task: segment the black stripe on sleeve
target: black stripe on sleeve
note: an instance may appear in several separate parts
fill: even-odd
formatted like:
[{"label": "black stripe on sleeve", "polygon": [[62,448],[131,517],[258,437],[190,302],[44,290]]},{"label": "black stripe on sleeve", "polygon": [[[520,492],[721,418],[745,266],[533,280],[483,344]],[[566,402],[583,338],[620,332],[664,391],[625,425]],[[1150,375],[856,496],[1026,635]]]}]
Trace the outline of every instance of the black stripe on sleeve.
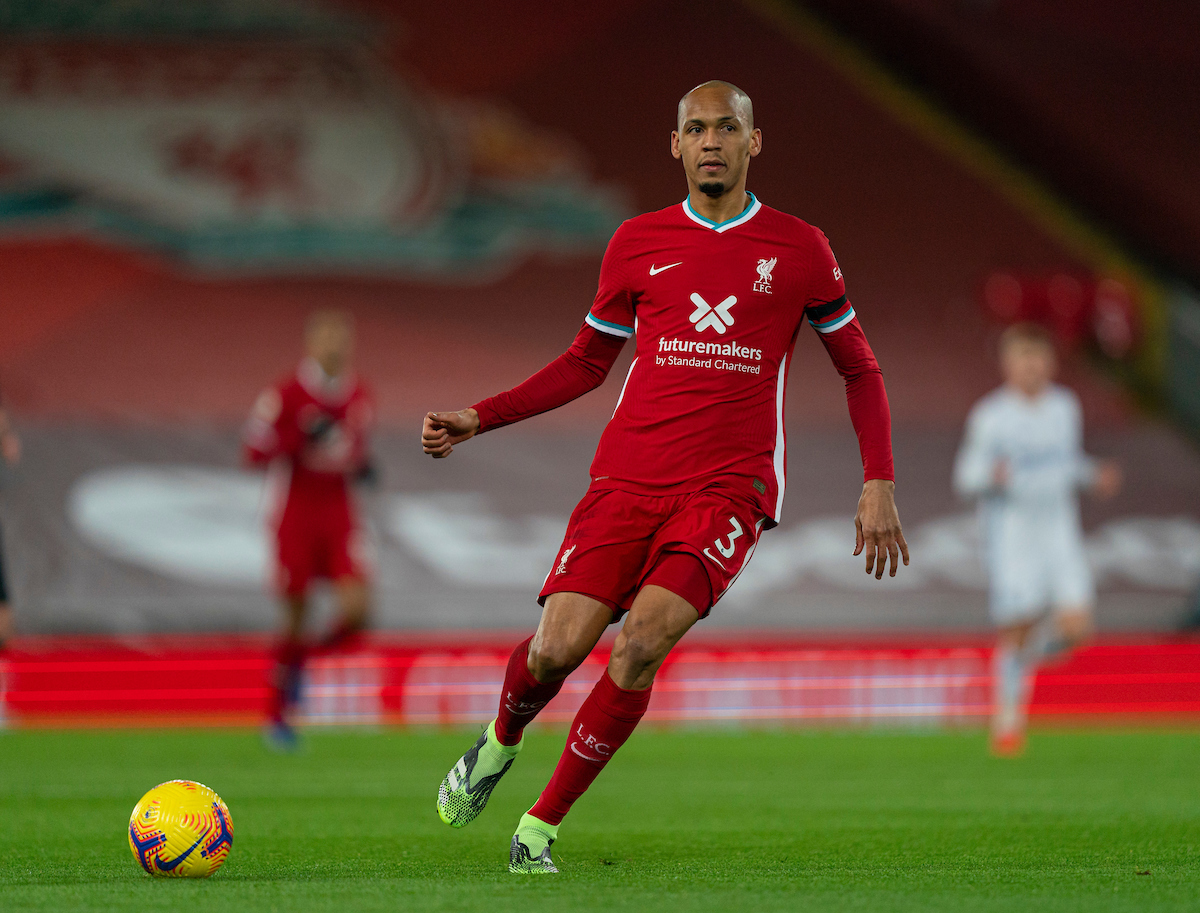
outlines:
[{"label": "black stripe on sleeve", "polygon": [[834,314],[845,306],[848,297],[844,294],[834,301],[810,306],[806,309],[806,313],[809,319],[818,322]]}]

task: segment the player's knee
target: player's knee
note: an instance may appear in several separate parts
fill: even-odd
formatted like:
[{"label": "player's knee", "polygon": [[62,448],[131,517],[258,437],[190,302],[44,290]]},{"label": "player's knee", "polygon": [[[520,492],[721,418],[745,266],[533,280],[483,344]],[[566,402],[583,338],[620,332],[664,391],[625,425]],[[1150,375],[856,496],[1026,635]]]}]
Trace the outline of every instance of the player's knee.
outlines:
[{"label": "player's knee", "polygon": [[646,673],[655,671],[665,657],[671,646],[670,640],[650,626],[633,624],[627,622],[614,645],[613,660],[630,678],[642,678]]},{"label": "player's knee", "polygon": [[564,679],[579,666],[586,654],[580,655],[580,651],[575,645],[565,641],[549,639],[535,636],[528,649],[528,668],[533,677],[544,683]]}]

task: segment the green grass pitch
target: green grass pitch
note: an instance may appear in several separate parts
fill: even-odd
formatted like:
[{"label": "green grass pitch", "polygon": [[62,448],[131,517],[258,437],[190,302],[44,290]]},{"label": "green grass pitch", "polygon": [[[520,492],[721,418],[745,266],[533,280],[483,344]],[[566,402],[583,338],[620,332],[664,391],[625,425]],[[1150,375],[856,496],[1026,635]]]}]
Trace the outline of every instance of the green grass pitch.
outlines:
[{"label": "green grass pitch", "polygon": [[[474,735],[463,731],[315,732],[297,756],[269,755],[250,731],[0,732],[0,910],[365,911],[717,911],[1105,911],[1196,910],[1200,900],[1200,732],[1034,731],[1026,757],[1005,761],[988,758],[982,733],[666,730],[644,728],[632,738],[563,825],[554,855],[564,874],[538,878],[509,876],[506,851],[516,822],[547,779],[563,743],[561,732],[530,732],[525,750],[479,820],[460,832],[441,825],[433,808],[437,784]],[[126,846],[127,818],[140,795],[161,781],[181,776],[215,787],[230,806],[237,835],[225,868],[207,882],[157,880],[143,874]]]}]

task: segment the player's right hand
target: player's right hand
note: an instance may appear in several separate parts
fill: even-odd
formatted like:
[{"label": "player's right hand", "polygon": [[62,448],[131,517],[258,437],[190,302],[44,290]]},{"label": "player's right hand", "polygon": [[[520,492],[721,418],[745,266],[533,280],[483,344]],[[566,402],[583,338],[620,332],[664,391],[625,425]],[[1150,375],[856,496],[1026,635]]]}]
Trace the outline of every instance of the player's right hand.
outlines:
[{"label": "player's right hand", "polygon": [[454,412],[430,412],[423,418],[422,445],[424,452],[437,459],[446,457],[452,452],[453,446],[474,436],[479,431],[480,421],[476,410],[470,408]]}]

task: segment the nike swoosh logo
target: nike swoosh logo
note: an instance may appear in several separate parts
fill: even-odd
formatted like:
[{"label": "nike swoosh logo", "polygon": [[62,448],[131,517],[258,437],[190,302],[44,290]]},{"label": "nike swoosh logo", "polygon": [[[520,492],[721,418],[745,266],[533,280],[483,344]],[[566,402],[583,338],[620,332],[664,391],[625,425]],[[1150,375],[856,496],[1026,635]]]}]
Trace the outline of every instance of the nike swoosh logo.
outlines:
[{"label": "nike swoosh logo", "polygon": [[724,571],[728,572],[728,570],[723,563],[714,557],[708,548],[704,548],[703,554]]},{"label": "nike swoosh logo", "polygon": [[649,271],[649,275],[654,276],[664,271],[675,267],[681,265],[683,261],[678,262],[660,267],[656,267],[653,263]]},{"label": "nike swoosh logo", "polygon": [[599,757],[594,757],[584,754],[576,748],[576,742],[572,742],[570,745],[571,750],[578,756],[585,760],[595,763],[605,763],[606,759]]},{"label": "nike swoosh logo", "polygon": [[161,858],[156,858],[155,863],[158,869],[165,872],[172,871],[185,861],[196,848],[207,836],[210,828],[206,828],[194,844],[175,859],[164,864]]}]

